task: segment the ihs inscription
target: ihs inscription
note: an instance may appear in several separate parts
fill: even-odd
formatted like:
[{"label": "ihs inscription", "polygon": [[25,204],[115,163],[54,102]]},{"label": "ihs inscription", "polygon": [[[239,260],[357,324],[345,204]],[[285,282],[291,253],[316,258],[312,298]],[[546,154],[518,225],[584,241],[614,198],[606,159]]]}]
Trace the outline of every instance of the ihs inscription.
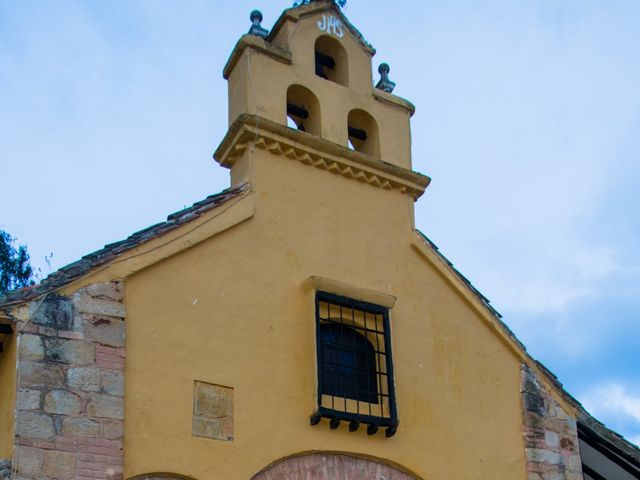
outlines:
[{"label": "ihs inscription", "polygon": [[341,20],[332,15],[328,16],[325,14],[322,15],[322,20],[318,21],[317,24],[318,28],[322,31],[335,36],[339,38],[343,38],[344,36],[343,24]]}]

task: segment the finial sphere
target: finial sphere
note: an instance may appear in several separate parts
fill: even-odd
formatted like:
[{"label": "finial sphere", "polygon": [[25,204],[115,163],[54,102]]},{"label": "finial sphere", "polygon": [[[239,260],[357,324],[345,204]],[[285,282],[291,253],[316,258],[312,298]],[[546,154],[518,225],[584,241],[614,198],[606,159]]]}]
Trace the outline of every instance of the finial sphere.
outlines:
[{"label": "finial sphere", "polygon": [[253,10],[250,15],[250,20],[253,22],[258,21],[258,23],[262,22],[263,18],[261,11],[256,9],[257,10]]},{"label": "finial sphere", "polygon": [[252,24],[248,34],[258,36],[263,38],[267,38],[269,32],[260,25],[263,19],[263,15],[260,11],[256,9],[251,12],[250,17]]},{"label": "finial sphere", "polygon": [[387,93],[392,93],[396,85],[395,82],[391,81],[388,76],[390,69],[389,65],[386,63],[381,63],[379,66],[378,71],[381,76],[380,81],[376,84],[376,88],[383,91]]}]

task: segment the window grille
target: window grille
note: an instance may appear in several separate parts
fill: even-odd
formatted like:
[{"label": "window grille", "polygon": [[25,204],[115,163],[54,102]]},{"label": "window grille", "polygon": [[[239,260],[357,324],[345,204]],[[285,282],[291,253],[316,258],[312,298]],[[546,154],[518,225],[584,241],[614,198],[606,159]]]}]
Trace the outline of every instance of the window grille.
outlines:
[{"label": "window grille", "polygon": [[375,434],[381,426],[386,428],[385,434],[389,437],[395,434],[398,424],[395,398],[388,309],[381,306],[355,300],[318,290],[316,294],[316,329],[318,386],[317,411],[311,416],[311,425],[317,425],[323,417],[329,419],[330,428],[336,429],[342,421],[349,421],[349,431],[356,431],[362,423],[367,425],[367,434]]}]

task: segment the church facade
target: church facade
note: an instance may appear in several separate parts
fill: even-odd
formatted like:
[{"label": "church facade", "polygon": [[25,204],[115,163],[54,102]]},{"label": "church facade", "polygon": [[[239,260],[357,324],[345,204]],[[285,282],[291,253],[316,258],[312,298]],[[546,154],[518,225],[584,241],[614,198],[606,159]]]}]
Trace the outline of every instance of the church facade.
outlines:
[{"label": "church facade", "polygon": [[286,10],[269,32],[261,26],[261,13],[253,11],[251,31],[239,40],[223,71],[229,86],[229,129],[213,158],[230,171],[231,187],[58,271],[37,285],[0,298],[0,457],[6,478],[31,479],[353,480],[519,479],[524,480],[628,480],[640,478],[640,451],[591,417],[546,368],[531,358],[488,302],[415,227],[413,209],[431,179],[412,170],[410,121],[414,105],[394,95],[388,66],[381,64],[376,85],[371,74],[374,50],[332,1],[322,0]]}]

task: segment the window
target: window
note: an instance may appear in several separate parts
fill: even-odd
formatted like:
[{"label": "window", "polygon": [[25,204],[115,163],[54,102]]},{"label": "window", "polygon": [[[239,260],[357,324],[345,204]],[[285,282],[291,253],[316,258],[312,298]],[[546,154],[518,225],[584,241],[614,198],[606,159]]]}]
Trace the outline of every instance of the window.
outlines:
[{"label": "window", "polygon": [[318,387],[317,410],[311,418],[311,425],[317,425],[322,418],[327,418],[332,429],[338,428],[342,420],[349,422],[349,431],[356,431],[361,424],[367,424],[367,434],[374,435],[381,426],[386,428],[385,435],[389,437],[395,434],[398,424],[394,389],[388,309],[382,306],[355,300],[322,291],[316,291],[316,330]]}]

